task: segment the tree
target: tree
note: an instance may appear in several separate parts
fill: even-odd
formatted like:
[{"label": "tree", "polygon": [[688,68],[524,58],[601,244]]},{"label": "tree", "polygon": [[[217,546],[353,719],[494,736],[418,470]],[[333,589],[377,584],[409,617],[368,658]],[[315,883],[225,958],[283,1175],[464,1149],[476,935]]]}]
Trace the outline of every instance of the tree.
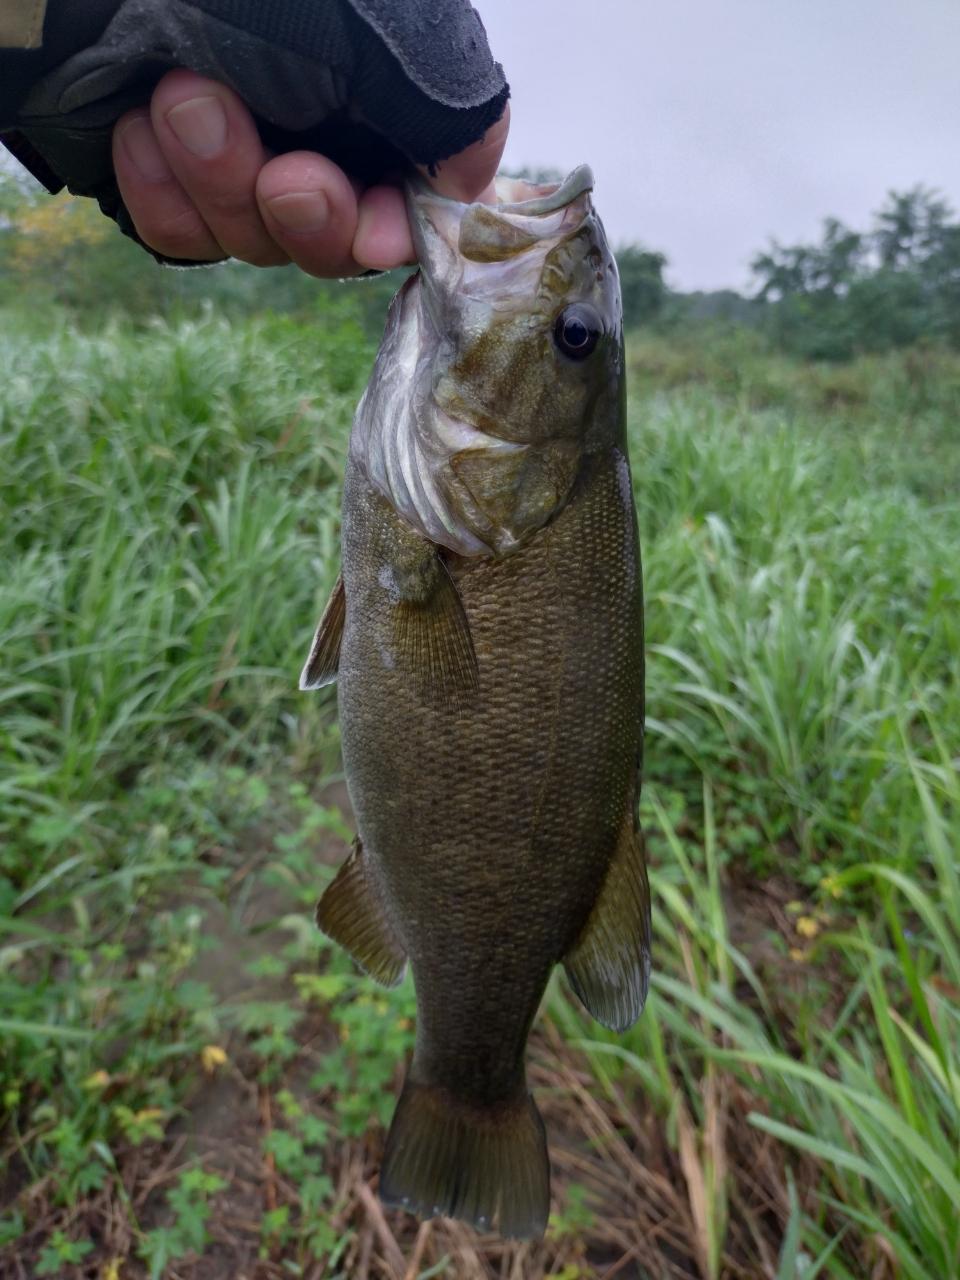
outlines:
[{"label": "tree", "polygon": [[881,268],[896,271],[921,270],[933,259],[941,254],[951,233],[957,231],[949,222],[952,211],[945,202],[937,198],[936,193],[918,186],[906,193],[889,192],[887,204],[876,214],[873,242],[879,258]]},{"label": "tree", "polygon": [[829,218],[824,221],[823,239],[819,245],[800,245],[785,247],[773,240],[769,253],[756,256],[750,268],[763,281],[757,297],[769,301],[798,296],[834,298],[846,293],[862,266],[866,248],[863,236],[846,228],[838,219]]},{"label": "tree", "polygon": [[628,328],[647,323],[657,316],[662,308],[667,291],[662,272],[668,259],[661,253],[649,251],[636,244],[620,248],[615,254],[620,278],[624,325]]},{"label": "tree", "polygon": [[760,286],[755,297],[768,304],[765,321],[776,340],[785,348],[808,358],[847,359],[859,351],[874,351],[904,346],[923,338],[938,338],[960,343],[960,229],[949,206],[935,193],[919,186],[905,193],[891,192],[885,205],[875,214],[873,230],[864,234],[849,230],[835,219],[827,219],[820,244],[784,246],[774,242],[768,252],[757,256],[751,266]]}]

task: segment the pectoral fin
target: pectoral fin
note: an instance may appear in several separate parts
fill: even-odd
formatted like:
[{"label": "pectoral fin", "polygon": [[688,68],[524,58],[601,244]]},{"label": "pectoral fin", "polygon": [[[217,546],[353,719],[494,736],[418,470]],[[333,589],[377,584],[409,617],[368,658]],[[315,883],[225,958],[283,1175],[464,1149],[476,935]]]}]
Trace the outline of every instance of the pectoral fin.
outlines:
[{"label": "pectoral fin", "polygon": [[414,566],[393,566],[387,586],[399,597],[394,606],[394,649],[397,667],[423,696],[438,705],[465,708],[475,701],[478,691],[478,666],[467,617],[457,589],[437,551],[426,543],[429,557]]},{"label": "pectoral fin", "polygon": [[334,682],[337,678],[346,607],[343,577],[340,573],[322,616],[315,635],[309,656],[300,677],[299,688],[303,691],[318,689]]},{"label": "pectoral fin", "polygon": [[590,1013],[603,1025],[616,1031],[627,1030],[642,1014],[649,981],[651,948],[650,901],[642,833],[634,827],[632,815],[628,815],[602,888],[585,927],[573,948],[564,958],[564,965],[572,987]]},{"label": "pectoral fin", "polygon": [[316,923],[323,933],[346,950],[360,967],[375,981],[388,988],[397,986],[403,979],[407,958],[386,915],[378,889],[366,866],[362,843],[357,836],[348,858],[321,897],[316,910]]}]

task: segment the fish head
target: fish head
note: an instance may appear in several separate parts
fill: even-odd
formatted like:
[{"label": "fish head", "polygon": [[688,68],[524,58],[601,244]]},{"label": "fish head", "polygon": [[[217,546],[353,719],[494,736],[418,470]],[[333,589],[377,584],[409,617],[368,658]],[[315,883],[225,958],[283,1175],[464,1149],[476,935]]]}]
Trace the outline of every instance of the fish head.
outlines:
[{"label": "fish head", "polygon": [[465,204],[440,196],[418,177],[408,180],[407,202],[420,271],[405,284],[392,305],[371,380],[355,419],[350,451],[399,514],[428,539],[467,557],[515,552],[563,508],[587,459],[612,447],[625,447],[624,367],[620,294],[616,263],[592,203],[593,173],[584,165],[559,184],[542,186],[499,178],[497,205]]},{"label": "fish head", "polygon": [[593,176],[589,166],[580,166],[563,183],[545,187],[503,177],[497,180],[498,205],[463,204],[438,196],[422,181],[407,187],[410,218],[421,267],[423,300],[437,333],[431,393],[438,407],[452,418],[501,440],[531,444],[552,440],[584,441],[612,425],[604,407],[616,409],[622,381],[622,321],[618,269],[591,199]]}]

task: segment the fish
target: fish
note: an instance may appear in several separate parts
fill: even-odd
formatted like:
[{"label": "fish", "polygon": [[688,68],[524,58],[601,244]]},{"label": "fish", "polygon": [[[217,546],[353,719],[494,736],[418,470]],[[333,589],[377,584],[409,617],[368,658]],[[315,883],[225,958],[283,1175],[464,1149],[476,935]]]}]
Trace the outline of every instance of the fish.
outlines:
[{"label": "fish", "polygon": [[348,857],[320,898],[316,923],[373,979],[390,988],[411,966],[417,999],[416,1044],[382,1154],[378,1191],[383,1202],[428,1216],[447,1215],[518,1240],[543,1235],[549,1212],[549,1166],[544,1124],[525,1080],[526,1043],[551,974],[562,963],[572,989],[595,1019],[616,1031],[629,1027],[642,1013],[650,972],[650,900],[638,811],[644,724],[643,594],[639,534],[627,448],[625,369],[618,270],[592,199],[593,174],[583,165],[558,185],[499,178],[496,205],[454,202],[411,178],[405,194],[420,268],[393,299],[374,367],[353,423],[342,492],[342,568],[301,676],[301,689],[337,682],[342,756],[358,833]]}]

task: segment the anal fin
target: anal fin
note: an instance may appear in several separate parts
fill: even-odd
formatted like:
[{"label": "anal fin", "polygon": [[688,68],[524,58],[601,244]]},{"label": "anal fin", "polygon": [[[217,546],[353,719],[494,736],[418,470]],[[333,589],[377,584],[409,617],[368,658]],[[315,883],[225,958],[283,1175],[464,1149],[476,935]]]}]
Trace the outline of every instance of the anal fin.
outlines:
[{"label": "anal fin", "polygon": [[334,682],[337,677],[346,610],[345,592],[342,573],[338,577],[317,629],[309,656],[300,677],[299,685],[300,691],[315,690]]},{"label": "anal fin", "polygon": [[631,1026],[642,1014],[649,983],[651,948],[650,899],[642,834],[634,825],[632,815],[627,814],[605,881],[585,927],[563,961],[571,986],[593,1017],[604,1026],[619,1032]]},{"label": "anal fin", "polygon": [[386,915],[379,893],[366,865],[362,843],[357,836],[348,858],[321,897],[316,910],[316,923],[323,933],[346,950],[360,967],[375,981],[388,988],[397,986],[403,979],[407,958]]}]

